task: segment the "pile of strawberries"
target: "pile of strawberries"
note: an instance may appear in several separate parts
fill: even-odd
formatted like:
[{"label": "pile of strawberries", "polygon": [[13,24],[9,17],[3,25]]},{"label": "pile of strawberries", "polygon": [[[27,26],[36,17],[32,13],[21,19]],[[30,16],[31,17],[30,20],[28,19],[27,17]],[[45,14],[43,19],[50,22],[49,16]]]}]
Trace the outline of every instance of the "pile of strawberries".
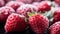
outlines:
[{"label": "pile of strawberries", "polygon": [[8,33],[11,32],[9,33],[16,32],[23,32],[29,30],[30,30],[37,34],[60,34],[60,7],[54,7],[51,2],[52,1],[44,1],[38,2],[34,2],[30,4],[30,3],[27,4],[17,0],[17,1],[1,0],[0,1],[0,24],[5,24],[2,26],[7,34]]}]

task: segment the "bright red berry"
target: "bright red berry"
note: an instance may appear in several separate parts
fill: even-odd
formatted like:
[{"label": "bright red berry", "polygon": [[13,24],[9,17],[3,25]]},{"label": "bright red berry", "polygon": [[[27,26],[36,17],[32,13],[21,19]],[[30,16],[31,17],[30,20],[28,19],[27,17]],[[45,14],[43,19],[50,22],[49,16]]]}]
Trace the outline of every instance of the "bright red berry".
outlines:
[{"label": "bright red berry", "polygon": [[60,34],[60,21],[58,22],[56,22],[52,25],[51,25],[49,29],[50,33],[51,34]]},{"label": "bright red berry", "polygon": [[0,18],[1,22],[5,22],[7,18],[10,14],[15,12],[14,9],[13,9],[10,7],[4,6],[6,7],[1,7],[0,10]]},{"label": "bright red berry", "polygon": [[13,13],[10,15],[9,16],[7,19],[5,26],[5,31],[8,32],[20,32],[24,31],[26,27],[26,23],[24,19],[24,16],[14,13]]},{"label": "bright red berry", "polygon": [[43,34],[48,27],[49,25],[49,20],[44,16],[40,14],[36,14],[36,15],[29,17],[29,24],[32,30],[37,33],[39,34]]}]

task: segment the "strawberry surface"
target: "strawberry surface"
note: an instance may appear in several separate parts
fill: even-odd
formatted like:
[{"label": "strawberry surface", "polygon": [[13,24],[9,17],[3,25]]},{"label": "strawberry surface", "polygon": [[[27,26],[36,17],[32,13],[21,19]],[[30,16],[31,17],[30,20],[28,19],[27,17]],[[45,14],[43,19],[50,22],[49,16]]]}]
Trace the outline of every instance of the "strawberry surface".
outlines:
[{"label": "strawberry surface", "polygon": [[29,24],[32,30],[38,34],[44,34],[45,31],[48,27],[49,25],[49,21],[45,16],[38,14],[30,17],[29,18]]},{"label": "strawberry surface", "polygon": [[52,25],[51,25],[49,29],[50,33],[51,34],[60,34],[60,21],[59,21],[57,22],[56,22]]},{"label": "strawberry surface", "polygon": [[0,10],[0,22],[6,23],[5,22],[7,18],[11,13],[15,13],[15,10],[13,8],[5,6],[6,7],[1,7]]},{"label": "strawberry surface", "polygon": [[24,16],[14,13],[12,13],[8,18],[5,25],[5,31],[8,32],[20,32],[24,31],[26,27],[26,23],[24,19]]}]

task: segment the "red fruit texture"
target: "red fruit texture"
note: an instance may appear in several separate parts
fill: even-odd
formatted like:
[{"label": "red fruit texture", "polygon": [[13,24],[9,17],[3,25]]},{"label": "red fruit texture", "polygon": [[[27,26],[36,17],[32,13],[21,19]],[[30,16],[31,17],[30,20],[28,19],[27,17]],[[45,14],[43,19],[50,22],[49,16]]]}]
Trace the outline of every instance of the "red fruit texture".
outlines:
[{"label": "red fruit texture", "polygon": [[53,15],[53,23],[60,21],[60,8],[56,8],[56,9]]},{"label": "red fruit texture", "polygon": [[5,4],[4,0],[0,0],[0,7],[4,6]]},{"label": "red fruit texture", "polygon": [[39,10],[39,11],[43,12],[48,11],[51,9],[51,5],[49,4],[52,4],[48,1],[40,1],[42,2],[37,2],[35,3],[34,1],[33,5],[37,6]]},{"label": "red fruit texture", "polygon": [[34,1],[32,0],[15,0],[21,2],[28,4],[30,4]]},{"label": "red fruit texture", "polygon": [[0,20],[1,22],[5,22],[7,18],[10,14],[15,12],[14,9],[11,8],[11,7],[3,6],[5,7],[1,7],[0,10]]},{"label": "red fruit texture", "polygon": [[51,34],[60,34],[60,21],[58,22],[56,22],[52,25],[51,25],[49,29],[50,33]]},{"label": "red fruit texture", "polygon": [[26,23],[24,19],[24,16],[14,13],[13,13],[10,15],[9,16],[6,22],[5,27],[5,31],[8,32],[20,32],[24,31],[26,27]]},{"label": "red fruit texture", "polygon": [[36,6],[39,6],[40,4],[40,2],[33,2],[32,4]]},{"label": "red fruit texture", "polygon": [[22,5],[24,5],[24,3],[16,1],[11,1],[9,2],[5,5],[11,7],[15,10]]},{"label": "red fruit texture", "polygon": [[48,28],[49,24],[49,20],[44,16],[40,14],[39,14],[29,17],[29,23],[32,30],[38,34],[44,34],[45,30]]},{"label": "red fruit texture", "polygon": [[53,16],[58,15],[60,14],[60,7],[56,7],[58,8],[55,8],[55,12],[54,12]]},{"label": "red fruit texture", "polygon": [[38,8],[36,6],[28,4],[24,5],[22,5],[22,6],[18,8],[16,12],[19,14],[23,15],[27,17],[28,15],[28,13],[35,11],[37,12],[38,10],[37,11]]}]

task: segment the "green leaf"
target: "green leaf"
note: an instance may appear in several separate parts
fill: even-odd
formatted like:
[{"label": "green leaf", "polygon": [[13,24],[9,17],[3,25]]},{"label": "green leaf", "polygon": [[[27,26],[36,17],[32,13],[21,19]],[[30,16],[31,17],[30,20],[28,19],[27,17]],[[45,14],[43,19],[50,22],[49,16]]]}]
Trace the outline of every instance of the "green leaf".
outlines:
[{"label": "green leaf", "polygon": [[37,13],[33,11],[33,12],[28,13],[28,15],[29,17],[35,15]]}]

